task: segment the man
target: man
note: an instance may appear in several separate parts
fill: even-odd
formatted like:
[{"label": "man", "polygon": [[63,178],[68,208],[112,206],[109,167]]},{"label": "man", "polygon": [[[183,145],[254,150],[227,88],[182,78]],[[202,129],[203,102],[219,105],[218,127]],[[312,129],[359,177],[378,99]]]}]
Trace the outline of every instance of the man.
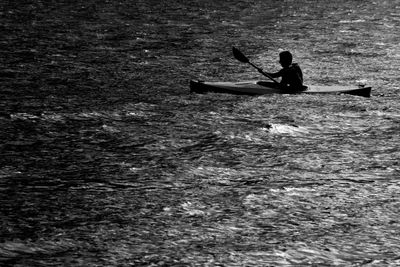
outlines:
[{"label": "man", "polygon": [[280,84],[281,89],[288,93],[294,93],[305,90],[307,86],[303,86],[303,75],[301,69],[297,63],[292,63],[292,54],[288,51],[284,51],[279,54],[280,63],[283,68],[279,71],[275,73],[268,73],[272,78],[282,77]]}]

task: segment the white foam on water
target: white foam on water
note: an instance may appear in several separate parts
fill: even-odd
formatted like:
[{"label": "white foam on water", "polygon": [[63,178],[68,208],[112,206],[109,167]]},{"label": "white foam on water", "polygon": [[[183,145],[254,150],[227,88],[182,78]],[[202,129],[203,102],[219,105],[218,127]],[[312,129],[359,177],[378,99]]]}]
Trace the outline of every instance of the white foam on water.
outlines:
[{"label": "white foam on water", "polygon": [[281,134],[285,134],[297,136],[300,135],[309,134],[309,130],[308,129],[304,127],[291,125],[279,124],[271,124],[271,127],[267,130],[272,134],[277,134],[277,135]]}]

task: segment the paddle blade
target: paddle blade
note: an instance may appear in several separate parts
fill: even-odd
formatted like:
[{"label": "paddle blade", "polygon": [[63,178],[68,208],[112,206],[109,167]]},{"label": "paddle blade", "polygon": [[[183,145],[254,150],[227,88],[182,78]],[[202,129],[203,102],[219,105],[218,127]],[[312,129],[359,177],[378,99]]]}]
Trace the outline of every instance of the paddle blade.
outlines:
[{"label": "paddle blade", "polygon": [[236,59],[244,63],[249,63],[249,59],[238,49],[234,47],[232,47],[233,54]]}]

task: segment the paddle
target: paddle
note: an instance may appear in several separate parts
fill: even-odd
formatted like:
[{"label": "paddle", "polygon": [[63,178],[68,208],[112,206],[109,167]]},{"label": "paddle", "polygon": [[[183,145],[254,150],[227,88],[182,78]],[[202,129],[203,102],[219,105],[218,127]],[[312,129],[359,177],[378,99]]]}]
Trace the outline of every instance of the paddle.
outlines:
[{"label": "paddle", "polygon": [[257,66],[250,62],[248,58],[238,49],[234,47],[232,47],[233,54],[235,58],[241,62],[250,64],[252,66],[257,69],[260,73],[267,77],[277,84],[279,84],[279,82],[274,79],[268,74],[263,71],[262,68],[257,67]]}]

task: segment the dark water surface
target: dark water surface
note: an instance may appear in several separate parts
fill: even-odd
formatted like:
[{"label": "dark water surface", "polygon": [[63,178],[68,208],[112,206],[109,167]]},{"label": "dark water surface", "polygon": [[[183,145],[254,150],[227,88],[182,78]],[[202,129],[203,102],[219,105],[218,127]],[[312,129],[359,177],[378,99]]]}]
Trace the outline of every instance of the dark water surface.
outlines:
[{"label": "dark water surface", "polygon": [[[398,95],[400,78],[400,1],[259,1],[159,1],[4,1],[0,3],[0,51],[1,55],[0,86],[0,265],[9,266],[395,266],[400,265],[400,165],[400,112]],[[231,55],[232,45],[237,46],[257,64],[270,71],[278,70],[277,55],[282,49],[290,50],[303,69],[306,84],[345,85],[365,83],[374,88],[370,99],[347,95],[279,95],[254,97],[217,94],[196,95],[189,93],[188,82],[194,78],[218,81],[248,80],[262,78],[250,66],[237,62]]]}]

